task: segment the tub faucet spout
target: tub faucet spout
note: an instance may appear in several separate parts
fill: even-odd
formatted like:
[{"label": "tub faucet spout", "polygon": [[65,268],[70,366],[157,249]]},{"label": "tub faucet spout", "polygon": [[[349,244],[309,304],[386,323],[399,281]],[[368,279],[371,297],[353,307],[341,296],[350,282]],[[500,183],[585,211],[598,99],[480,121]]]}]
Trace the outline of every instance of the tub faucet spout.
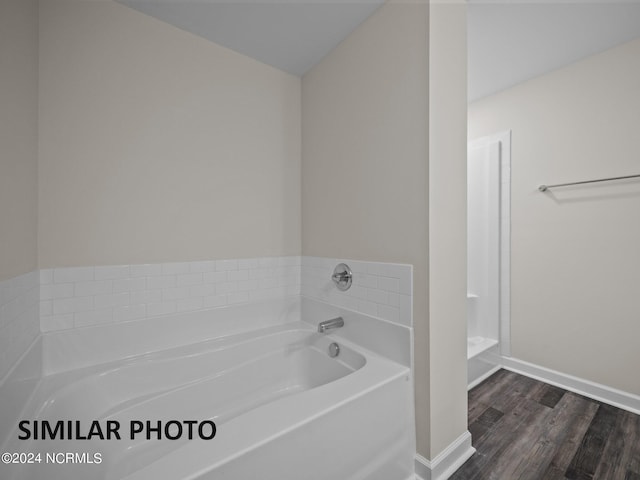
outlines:
[{"label": "tub faucet spout", "polygon": [[320,322],[318,325],[318,333],[324,333],[328,330],[343,327],[344,325],[344,321],[342,317],[336,317],[336,318]]}]

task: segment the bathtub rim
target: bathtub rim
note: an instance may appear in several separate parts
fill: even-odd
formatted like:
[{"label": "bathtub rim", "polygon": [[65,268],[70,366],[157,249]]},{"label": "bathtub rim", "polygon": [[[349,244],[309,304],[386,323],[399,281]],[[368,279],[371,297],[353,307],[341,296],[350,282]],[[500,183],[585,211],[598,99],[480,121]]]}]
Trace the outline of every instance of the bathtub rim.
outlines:
[{"label": "bathtub rim", "polygon": [[[156,357],[163,358],[186,352],[199,352],[202,345],[212,344],[219,340],[225,342],[224,349],[263,338],[264,334],[271,335],[294,334],[311,335],[316,332],[310,323],[299,320],[239,332],[215,338],[208,338],[196,343],[180,345],[167,349],[148,352],[86,367],[49,374],[42,374],[21,413],[20,418],[37,419],[41,417],[48,401],[57,392],[65,389],[77,382],[89,377],[118,369],[124,366],[134,365],[139,362],[153,361]],[[364,364],[343,377],[292,396],[303,395],[339,382],[349,382],[352,376],[364,370],[369,378],[369,369],[381,365],[387,365],[387,369],[395,372],[393,376],[360,392],[335,404],[328,404],[326,408],[307,418],[302,418],[298,423],[302,425],[335,408],[389,382],[405,374],[408,379],[412,378],[409,368],[353,342],[337,335],[339,330],[319,337],[325,344],[334,341],[347,350],[354,352],[364,358]],[[17,423],[8,433],[4,448],[11,450],[28,450],[29,442],[16,441]],[[270,404],[259,406],[256,411]],[[271,403],[277,403],[284,399],[279,399]],[[289,430],[282,430],[282,434]]]},{"label": "bathtub rim", "polygon": [[[336,341],[366,356],[366,363],[362,368],[332,382],[298,394],[283,398],[250,411],[228,423],[226,427],[241,432],[250,432],[250,436],[234,435],[230,442],[223,444],[219,443],[191,442],[177,449],[159,460],[126,475],[120,480],[145,480],[149,478],[161,478],[169,472],[169,478],[194,479],[242,456],[267,443],[330,413],[334,410],[359,399],[373,391],[400,380],[404,377],[406,381],[411,382],[411,372],[409,368],[390,360],[341,338],[335,337]],[[259,420],[264,418],[270,421],[256,434],[255,426]],[[206,449],[214,444],[216,449],[213,453]],[[415,435],[413,431],[408,434],[415,440]],[[412,416],[408,425],[414,424]],[[409,390],[413,392],[412,383]]]}]

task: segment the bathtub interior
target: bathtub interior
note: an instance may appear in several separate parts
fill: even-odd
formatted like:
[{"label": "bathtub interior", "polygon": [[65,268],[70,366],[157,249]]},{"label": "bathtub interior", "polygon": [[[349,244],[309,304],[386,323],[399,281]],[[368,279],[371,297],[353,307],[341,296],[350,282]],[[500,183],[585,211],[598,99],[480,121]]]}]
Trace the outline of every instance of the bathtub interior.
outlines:
[{"label": "bathtub interior", "polygon": [[[249,333],[238,334],[113,362],[48,376],[44,378],[36,393],[38,408],[31,417],[43,420],[75,419],[86,425],[95,419],[101,421],[116,420],[122,425],[128,425],[130,421],[151,419],[166,422],[173,419],[210,419],[219,426],[242,414],[283,397],[316,388],[339,379],[364,366],[367,361],[362,354],[342,345],[340,358],[331,358],[328,354],[329,338],[315,333],[302,321],[276,327],[270,327]],[[187,439],[151,442],[140,436],[133,440],[125,439],[118,442],[108,442],[109,452],[100,468],[118,474],[113,478],[119,478],[181,446]],[[26,450],[47,452],[56,446],[56,441],[42,440],[25,445]]]},{"label": "bathtub interior", "polygon": [[[128,358],[124,360],[46,376],[40,388],[48,396],[55,395],[58,400],[54,405],[47,404],[37,415],[49,414],[63,418],[71,413],[94,419],[96,415],[107,416],[121,405],[144,405],[145,398],[161,396],[169,400],[181,395],[185,396],[231,377],[244,380],[236,388],[255,388],[264,383],[270,392],[306,390],[337,379],[363,366],[365,362],[363,355],[344,348],[339,359],[332,359],[325,353],[330,340],[312,333],[306,324],[299,322],[216,339]],[[65,411],[63,405],[73,405],[75,397],[85,399],[79,410],[75,405],[73,412]],[[220,397],[219,402],[227,403],[226,399]]]},{"label": "bathtub interior", "polygon": [[[379,415],[369,409],[373,398],[362,393],[395,381],[389,392],[400,399],[394,428],[388,427],[388,440],[379,435],[376,442],[361,437],[363,459],[377,448],[384,450],[383,443],[402,437],[401,446],[396,445],[392,463],[408,475],[413,455],[412,389],[409,368],[339,336],[317,334],[313,324],[291,320],[291,308],[274,320],[248,316],[244,322],[221,321],[222,328],[211,330],[209,325],[197,332],[202,320],[192,316],[192,323],[184,322],[191,336],[174,347],[165,349],[166,340],[140,341],[142,353],[130,354],[136,338],[126,337],[119,352],[111,356],[105,349],[96,356],[110,361],[91,362],[85,345],[76,346],[84,337],[94,346],[104,332],[113,339],[118,332],[94,328],[67,337],[56,335],[50,338],[58,350],[44,348],[45,372],[20,418],[49,420],[72,419],[82,422],[117,420],[122,426],[132,420],[211,419],[221,431],[234,432],[235,437],[245,437],[247,432],[255,433],[254,438],[229,440],[214,456],[206,449],[193,457],[193,462],[215,457],[219,465],[233,464],[239,450],[247,454],[258,445],[269,443],[266,439],[303,437],[309,440],[309,431],[297,432],[299,425],[315,422],[314,431],[322,430],[317,419],[349,402],[352,411],[346,418],[364,415],[363,425],[373,423]],[[64,441],[64,449],[89,454],[100,452],[104,461],[99,465],[74,465],[72,470],[59,466],[54,470],[42,466],[26,469],[8,468],[6,478],[13,480],[80,478],[92,479],[151,478],[200,478],[199,473],[179,471],[164,477],[162,472],[183,464],[183,453],[207,448],[206,441],[194,440],[150,441],[141,436],[116,442]],[[60,441],[41,440],[5,443],[4,447],[16,451],[49,452],[61,449]],[[394,344],[387,330],[377,331],[375,320],[367,328],[380,338],[372,342],[371,346]],[[145,333],[144,324],[125,325],[124,333]],[[332,359],[328,354],[329,344],[335,341],[341,345],[340,355]],[[263,431],[256,427],[266,416],[272,419]],[[212,471],[208,463],[201,468],[205,479]],[[365,320],[352,318],[345,329]],[[161,473],[149,473],[149,467],[155,465]],[[15,431],[8,435],[8,441],[17,437]],[[223,470],[218,469],[212,478],[218,478]],[[404,329],[398,338],[407,339]],[[355,381],[350,380],[355,372],[359,375]]]}]

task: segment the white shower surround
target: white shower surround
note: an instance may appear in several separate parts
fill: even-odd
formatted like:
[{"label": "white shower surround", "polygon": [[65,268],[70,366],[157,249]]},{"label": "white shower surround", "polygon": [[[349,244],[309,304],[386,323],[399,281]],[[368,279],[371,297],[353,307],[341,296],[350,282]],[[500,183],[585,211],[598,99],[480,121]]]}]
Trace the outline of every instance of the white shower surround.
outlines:
[{"label": "white shower surround", "polygon": [[[493,178],[486,177],[491,190],[480,193],[491,193],[499,211],[494,213],[497,218],[489,219],[479,219],[482,223],[491,225],[494,244],[498,251],[496,256],[490,260],[495,263],[488,270],[492,272],[490,276],[478,270],[477,259],[487,255],[477,250],[469,249],[469,269],[481,274],[474,280],[484,282],[483,274],[494,282],[493,299],[495,303],[491,309],[484,308],[484,323],[479,329],[477,324],[472,328],[471,323],[475,324],[479,319],[469,318],[469,337],[467,341],[468,375],[468,388],[471,389],[499,369],[499,362],[495,361],[496,355],[510,356],[511,348],[510,318],[511,302],[510,280],[511,272],[511,130],[474,140],[468,144],[470,148],[482,148],[486,149],[493,148],[499,159],[492,172]],[[477,311],[473,308],[478,306],[475,302],[485,299],[468,296],[467,301],[472,307],[469,312],[477,315]]]}]

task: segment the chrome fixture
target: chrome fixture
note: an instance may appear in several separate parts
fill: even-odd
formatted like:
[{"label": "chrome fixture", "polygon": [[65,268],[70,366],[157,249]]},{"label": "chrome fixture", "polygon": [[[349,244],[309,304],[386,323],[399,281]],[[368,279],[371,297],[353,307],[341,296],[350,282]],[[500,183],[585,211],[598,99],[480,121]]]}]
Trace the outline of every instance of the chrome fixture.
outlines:
[{"label": "chrome fixture", "polygon": [[344,321],[342,317],[336,317],[336,318],[320,322],[318,325],[318,333],[325,333],[327,330],[339,328],[344,326]]},{"label": "chrome fixture", "polygon": [[548,189],[553,188],[560,187],[577,185],[595,183],[612,181],[628,179],[636,178],[640,178],[640,175],[628,175],[626,176],[612,177],[593,180],[580,181],[551,185],[540,185],[538,188],[539,191],[544,192],[548,191]]},{"label": "chrome fixture", "polygon": [[344,291],[348,290],[352,284],[352,272],[348,265],[341,263],[335,267],[333,274],[331,278],[336,285],[339,290]]},{"label": "chrome fixture", "polygon": [[331,358],[334,358],[338,356],[340,352],[340,348],[338,344],[334,342],[330,344],[328,349],[328,353]]}]

